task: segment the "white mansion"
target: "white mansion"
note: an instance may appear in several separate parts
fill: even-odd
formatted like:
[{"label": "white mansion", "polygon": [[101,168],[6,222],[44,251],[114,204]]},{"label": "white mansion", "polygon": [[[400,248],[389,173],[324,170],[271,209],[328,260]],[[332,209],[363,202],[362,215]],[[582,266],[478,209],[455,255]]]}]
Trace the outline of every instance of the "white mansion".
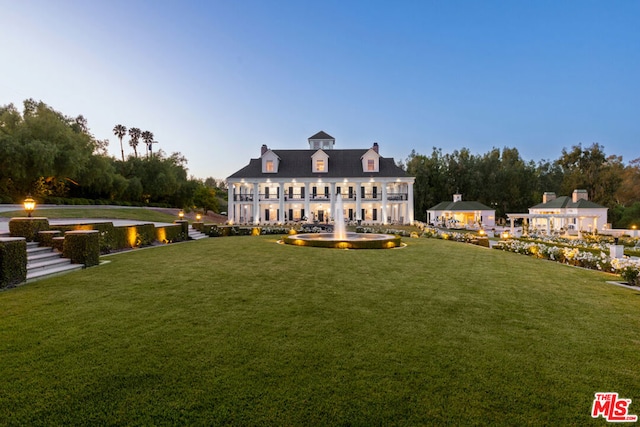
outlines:
[{"label": "white mansion", "polygon": [[343,220],[358,221],[367,224],[412,224],[414,219],[413,192],[414,178],[407,175],[405,171],[396,165],[393,158],[385,158],[380,155],[377,142],[370,149],[334,149],[335,139],[322,131],[308,139],[310,149],[290,150],[272,150],[263,144],[260,158],[250,160],[249,164],[228,177],[228,218],[231,223],[258,224],[282,223],[299,221],[327,223],[337,220],[333,214],[337,196],[341,197],[343,206]]}]

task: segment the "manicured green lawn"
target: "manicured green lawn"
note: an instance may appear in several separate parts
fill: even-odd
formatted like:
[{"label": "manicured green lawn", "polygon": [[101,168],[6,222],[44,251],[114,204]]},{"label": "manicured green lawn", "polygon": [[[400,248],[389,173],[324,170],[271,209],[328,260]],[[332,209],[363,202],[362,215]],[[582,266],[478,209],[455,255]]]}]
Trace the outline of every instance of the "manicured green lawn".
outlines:
[{"label": "manicured green lawn", "polygon": [[[46,208],[37,209],[33,215],[36,216],[44,216],[50,218],[97,218],[122,219],[146,221],[157,222],[166,222],[171,223],[177,219],[177,216],[168,214],[150,209],[141,208],[111,207],[97,208],[90,206],[84,207]],[[9,212],[0,212],[0,217],[27,217],[26,211],[11,211]]]},{"label": "manicured green lawn", "polygon": [[569,425],[606,424],[589,416],[595,391],[613,391],[633,400],[629,413],[640,415],[640,293],[604,283],[612,276],[494,250],[442,240],[408,239],[405,249],[349,251],[277,245],[273,236],[208,239],[108,256],[109,264],[0,292],[0,425],[166,425],[177,424],[200,425],[470,425]]}]

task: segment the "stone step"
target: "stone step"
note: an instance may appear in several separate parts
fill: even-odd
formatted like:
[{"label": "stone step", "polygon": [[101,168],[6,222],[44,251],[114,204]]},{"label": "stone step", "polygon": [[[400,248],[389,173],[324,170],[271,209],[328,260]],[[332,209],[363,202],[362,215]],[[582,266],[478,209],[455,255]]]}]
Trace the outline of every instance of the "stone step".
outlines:
[{"label": "stone step", "polygon": [[53,248],[48,248],[48,251],[40,251],[33,253],[28,253],[27,258],[27,263],[34,263],[44,261],[50,259],[61,259],[61,254],[58,252],[51,249]]},{"label": "stone step", "polygon": [[27,242],[27,273],[26,278],[27,282],[37,279],[65,273],[84,268],[83,264],[72,264],[70,260],[62,257],[60,252],[50,247],[43,247],[39,246],[38,242]]},{"label": "stone step", "polygon": [[28,244],[27,247],[27,256],[35,255],[40,253],[47,252],[51,252],[53,248],[44,246],[40,247],[41,246],[35,246]]},{"label": "stone step", "polygon": [[62,265],[66,265],[71,264],[70,259],[64,258],[59,256],[56,258],[50,258],[42,260],[37,260],[32,262],[30,261],[27,262],[27,272],[42,269],[54,268]]},{"label": "stone step", "polygon": [[206,238],[209,236],[197,230],[190,228],[188,231],[188,237],[193,240],[197,240],[201,239]]},{"label": "stone step", "polygon": [[82,269],[84,265],[80,264],[71,264],[70,261],[68,263],[59,265],[54,267],[43,269],[32,270],[28,270],[26,278],[28,282],[29,281],[39,278],[47,277],[61,274],[73,271]]}]

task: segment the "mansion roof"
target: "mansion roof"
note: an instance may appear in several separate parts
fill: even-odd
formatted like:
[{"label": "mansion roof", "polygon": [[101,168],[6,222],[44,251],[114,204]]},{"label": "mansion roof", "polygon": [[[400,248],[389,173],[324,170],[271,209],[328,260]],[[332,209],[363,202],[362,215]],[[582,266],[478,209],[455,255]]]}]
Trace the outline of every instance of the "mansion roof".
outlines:
[{"label": "mansion roof", "polygon": [[442,202],[428,209],[430,211],[478,211],[495,210],[479,202],[475,201],[445,201],[447,202]]},{"label": "mansion roof", "polygon": [[[227,178],[231,179],[254,178],[342,178],[375,177],[409,177],[405,171],[396,165],[393,158],[379,158],[379,172],[363,171],[362,158],[370,149],[346,149],[338,150],[334,149],[325,151],[328,156],[329,167],[326,173],[314,173],[311,166],[312,157],[318,150],[306,149],[308,150],[271,150],[279,159],[279,165],[277,173],[263,173],[262,162],[260,158],[250,160],[249,164]],[[311,138],[315,138],[320,134],[316,134]]]},{"label": "mansion roof", "polygon": [[574,202],[572,197],[566,196],[562,196],[554,199],[546,203],[541,203],[530,208],[531,209],[568,209],[566,208],[591,209],[597,208],[602,209],[607,209],[606,207],[585,199],[581,199]]}]

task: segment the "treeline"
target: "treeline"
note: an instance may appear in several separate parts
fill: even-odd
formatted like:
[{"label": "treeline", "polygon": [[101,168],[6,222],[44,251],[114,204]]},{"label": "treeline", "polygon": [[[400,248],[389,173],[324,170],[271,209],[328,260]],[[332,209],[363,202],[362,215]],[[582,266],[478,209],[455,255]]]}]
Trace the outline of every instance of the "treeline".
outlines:
[{"label": "treeline", "polygon": [[493,149],[482,155],[474,155],[466,148],[445,155],[439,148],[434,148],[429,156],[412,152],[403,166],[411,176],[415,176],[414,194],[416,219],[425,220],[427,209],[443,201],[452,200],[452,194],[459,193],[463,195],[463,200],[477,201],[496,209],[496,217],[504,217],[506,213],[527,213],[528,208],[541,203],[543,192],[554,192],[558,195],[571,196],[574,189],[587,189],[590,200],[609,208],[609,220],[616,228],[628,228],[635,224],[640,226],[640,157],[625,165],[619,156],[605,154],[603,145],[595,143],[586,148],[580,144],[568,149],[563,149],[560,158],[554,161],[545,160],[524,162],[516,148]]},{"label": "treeline", "polygon": [[22,114],[11,104],[0,107],[0,203],[20,203],[28,193],[40,203],[93,203],[160,206],[186,208],[196,207],[205,210],[218,211],[217,182],[211,178],[204,181],[188,177],[185,158],[178,152],[167,156],[162,150],[144,158],[130,156],[122,161],[107,155],[108,141],[97,140],[90,132],[84,116],[68,117],[41,102],[30,99],[25,101]]}]

